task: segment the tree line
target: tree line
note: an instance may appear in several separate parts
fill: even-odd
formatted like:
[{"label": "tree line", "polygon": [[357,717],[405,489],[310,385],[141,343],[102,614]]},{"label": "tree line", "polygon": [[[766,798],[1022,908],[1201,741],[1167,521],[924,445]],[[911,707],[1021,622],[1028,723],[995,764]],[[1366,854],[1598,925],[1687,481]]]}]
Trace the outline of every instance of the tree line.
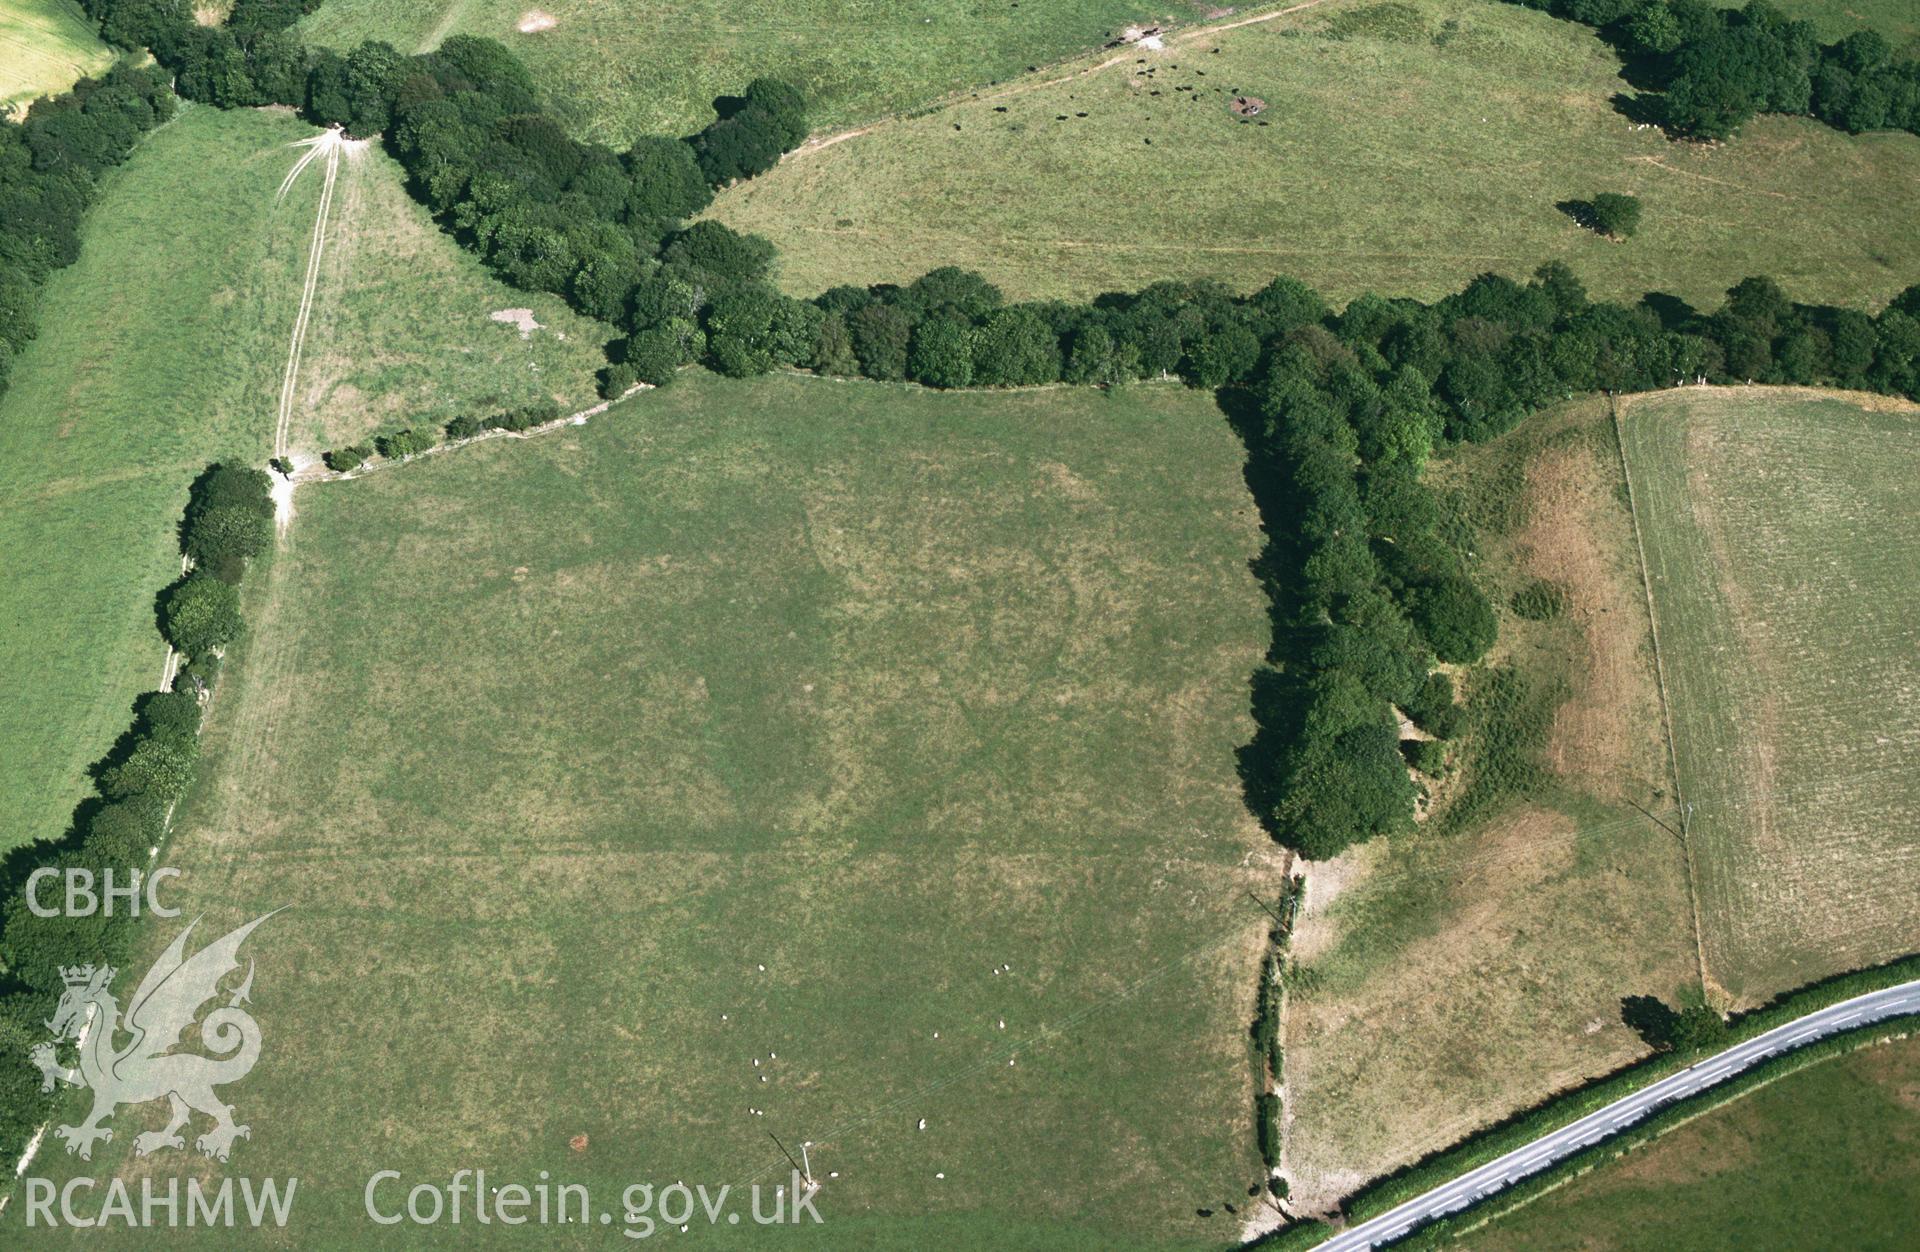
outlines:
[{"label": "tree line", "polygon": [[1658,93],[1658,120],[1677,133],[1704,139],[1726,139],[1757,113],[1807,114],[1853,134],[1890,128],[1920,133],[1920,61],[1900,56],[1878,32],[1859,31],[1831,44],[1822,44],[1811,22],[1790,19],[1765,0],[1753,0],[1741,9],[1724,9],[1708,0],[1509,0],[1592,26],[1625,58],[1630,80]]},{"label": "tree line", "polygon": [[534,82],[520,62],[497,40],[452,36],[433,52],[408,57],[384,42],[366,41],[347,53],[306,47],[289,28],[319,0],[240,0],[224,25],[200,26],[185,0],[84,0],[106,40],[128,49],[147,48],[173,76],[180,96],[226,108],[276,104],[294,107],[310,120],[360,138],[382,133],[413,179],[413,189],[457,235],[513,285],[565,295],[590,314],[612,320],[608,301],[638,278],[678,223],[707,206],[713,188],[763,172],[807,135],[806,103],[797,88],[770,77],[752,81],[741,96],[720,99],[713,123],[686,139],[640,136],[624,151],[574,140],[544,108]]},{"label": "tree line", "polygon": [[1400,739],[1400,714],[1439,740],[1454,736],[1463,721],[1450,678],[1436,663],[1472,663],[1493,643],[1498,625],[1492,608],[1474,584],[1455,536],[1462,532],[1419,474],[1435,446],[1496,437],[1531,411],[1579,393],[1641,391],[1693,381],[1830,384],[1920,397],[1920,285],[1907,288],[1877,318],[1852,310],[1796,304],[1769,278],[1749,278],[1731,288],[1721,308],[1706,314],[1666,300],[1629,305],[1591,300],[1568,269],[1556,261],[1523,284],[1489,273],[1435,304],[1362,296],[1337,315],[1299,300],[1293,326],[1262,341],[1259,365],[1237,406],[1252,462],[1249,476],[1270,540],[1259,566],[1271,602],[1274,647],[1252,684],[1256,736],[1240,753],[1247,803],[1280,841],[1314,859],[1329,857],[1357,841],[1410,828],[1416,789],[1406,765],[1430,771],[1434,755]]},{"label": "tree line", "polygon": [[53,271],[73,263],[79,255],[81,222],[105,171],[121,163],[143,135],[172,116],[176,103],[163,75],[122,62],[97,78],[83,78],[68,92],[36,100],[22,122],[0,117],[0,395],[8,387],[14,359],[37,334],[36,307],[39,289]]},{"label": "tree line", "polygon": [[[187,572],[157,597],[158,625],[181,659],[171,689],[144,694],[134,704],[132,724],[91,771],[95,789],[77,808],[64,836],[17,847],[0,862],[0,1052],[10,1059],[0,1067],[0,1157],[16,1161],[26,1142],[51,1113],[58,1092],[43,1091],[41,1074],[21,1060],[46,1034],[44,1025],[64,989],[58,968],[64,965],[119,965],[127,958],[134,919],[124,899],[111,914],[39,916],[30,907],[25,884],[36,870],[86,871],[98,888],[140,883],[155,864],[149,852],[164,841],[172,808],[191,786],[198,764],[201,719],[220,667],[222,651],[242,633],[239,587],[251,563],[271,547],[274,509],[265,472],[223,463],[210,467],[194,481],[178,534]],[[61,879],[41,883],[36,893],[44,909],[62,901]]]},{"label": "tree line", "polygon": [[[1631,305],[1591,301],[1565,265],[1546,265],[1525,285],[1490,273],[1436,303],[1363,295],[1337,314],[1312,288],[1283,277],[1244,297],[1214,282],[1164,282],[1083,302],[1012,302],[977,273],[943,266],[910,283],[836,287],[810,300],[788,296],[772,285],[773,245],[710,221],[682,224],[707,204],[714,184],[764,168],[805,136],[805,103],[791,86],[762,78],[691,140],[640,137],[624,153],[571,139],[542,105],[530,73],[497,41],[461,36],[416,57],[370,42],[343,56],[286,42],[305,0],[240,6],[225,27],[194,27],[181,0],[88,0],[109,39],[147,41],[189,88],[224,104],[250,103],[260,91],[355,133],[380,132],[440,221],[511,284],[555,293],[620,330],[602,393],[620,395],[635,381],[663,383],[692,361],[738,377],[786,367],[948,388],[1122,383],[1167,375],[1238,397],[1272,544],[1262,562],[1275,624],[1271,662],[1252,684],[1257,736],[1240,754],[1249,805],[1278,837],[1315,858],[1409,824],[1415,787],[1399,742],[1399,713],[1440,740],[1454,734],[1461,715],[1442,665],[1472,662],[1493,642],[1496,616],[1471,579],[1419,471],[1435,445],[1498,435],[1530,410],[1582,391],[1637,391],[1689,381],[1795,383],[1920,393],[1920,288],[1910,288],[1880,314],[1795,304],[1767,278],[1742,281],[1711,314],[1659,297]],[[1855,63],[1864,44],[1854,38],[1825,50],[1761,3],[1729,16],[1686,0],[1542,0],[1565,14],[1620,29],[1653,21],[1652,7],[1686,23],[1674,65],[1723,35],[1750,52],[1761,35]],[[382,455],[409,456],[438,437],[410,429],[375,444]],[[451,423],[454,438],[524,415]],[[301,72],[274,78],[280,47]],[[1422,771],[1438,767],[1431,749],[1407,754]],[[365,459],[359,447],[340,450],[337,468]],[[213,60],[234,74],[198,75]]]},{"label": "tree line", "polygon": [[1661,296],[1631,304],[1591,300],[1566,265],[1550,263],[1525,284],[1488,273],[1436,303],[1363,295],[1337,314],[1306,285],[1282,278],[1243,298],[1215,282],[1166,282],[1081,302],[1010,303],[978,274],[945,267],[904,286],[838,287],[808,301],[782,295],[766,281],[771,249],[704,222],[679,239],[628,305],[635,325],[608,380],[665,382],[689,359],[735,375],[788,367],[945,387],[1069,383],[1111,386],[1167,375],[1238,398],[1270,544],[1261,564],[1275,630],[1270,662],[1253,679],[1256,735],[1239,760],[1249,806],[1278,839],[1311,858],[1330,857],[1356,841],[1409,828],[1417,789],[1407,765],[1432,774],[1445,752],[1400,740],[1399,714],[1441,741],[1457,734],[1463,716],[1443,664],[1472,663],[1494,642],[1497,620],[1449,536],[1450,520],[1419,474],[1436,445],[1495,437],[1533,410],[1579,393],[1640,391],[1697,381],[1833,385],[1920,397],[1920,285],[1906,290],[1880,314],[1794,303],[1770,278],[1744,279],[1712,313]]},{"label": "tree line", "polygon": [[1111,386],[1166,375],[1228,395],[1254,461],[1250,475],[1271,541],[1260,565],[1272,606],[1274,646],[1251,691],[1258,734],[1240,755],[1248,804],[1279,840],[1315,859],[1411,825],[1417,773],[1441,769],[1445,751],[1399,737],[1400,714],[1438,741],[1457,735],[1464,715],[1443,664],[1472,663],[1494,642],[1498,622],[1450,535],[1458,530],[1420,476],[1434,447],[1498,436],[1531,411],[1584,391],[1636,392],[1694,381],[1838,386],[1920,397],[1920,285],[1905,290],[1881,314],[1795,303],[1769,278],[1742,280],[1711,313],[1663,296],[1629,304],[1592,300],[1565,264],[1546,264],[1525,284],[1489,273],[1435,303],[1362,295],[1339,313],[1306,285],[1283,277],[1244,297],[1215,282],[1166,282],[1085,302],[1010,302],[980,275],[948,266],[907,284],[835,288],[809,301],[782,295],[768,281],[771,247],[705,222],[680,235],[625,304],[631,330],[608,374],[615,390],[636,379],[663,384],[688,360],[737,376],[786,367],[943,387],[1072,384]]}]

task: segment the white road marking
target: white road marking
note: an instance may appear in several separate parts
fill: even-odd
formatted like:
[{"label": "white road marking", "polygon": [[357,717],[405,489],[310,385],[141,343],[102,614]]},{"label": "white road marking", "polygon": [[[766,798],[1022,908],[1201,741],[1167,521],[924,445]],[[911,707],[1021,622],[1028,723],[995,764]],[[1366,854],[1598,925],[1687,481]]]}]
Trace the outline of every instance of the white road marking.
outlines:
[{"label": "white road marking", "polygon": [[[1462,1208],[1462,1190],[1474,1189],[1470,1199],[1475,1202],[1623,1128],[1666,1104],[1698,1093],[1758,1061],[1812,1038],[1834,1034],[1865,1016],[1877,1021],[1899,1014],[1920,1012],[1920,981],[1872,993],[1811,1014],[1761,1034],[1634,1093],[1396,1207],[1335,1234],[1317,1246],[1328,1252],[1356,1252],[1400,1239],[1425,1222]],[[1850,1004],[1856,1007],[1841,1017],[1830,1014]]]}]

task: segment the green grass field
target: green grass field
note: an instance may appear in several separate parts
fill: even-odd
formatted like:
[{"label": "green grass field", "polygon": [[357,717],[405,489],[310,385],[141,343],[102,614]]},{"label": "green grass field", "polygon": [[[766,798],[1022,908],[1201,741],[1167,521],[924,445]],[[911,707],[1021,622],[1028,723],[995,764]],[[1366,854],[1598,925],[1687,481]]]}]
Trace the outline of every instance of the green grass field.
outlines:
[{"label": "green grass field", "polygon": [[1471,531],[1477,578],[1499,605],[1539,579],[1558,589],[1565,609],[1545,622],[1503,612],[1497,650],[1460,677],[1483,713],[1454,751],[1454,772],[1434,786],[1435,806],[1417,833],[1310,867],[1286,1022],[1287,1173],[1295,1196],[1310,1209],[1331,1205],[1359,1186],[1560,1090],[1644,1054],[1644,1045],[1620,1022],[1619,999],[1632,993],[1675,997],[1699,986],[1682,849],[1632,806],[1659,811],[1671,804],[1640,581],[1606,405],[1591,398],[1534,417],[1498,441],[1456,448],[1428,471]]},{"label": "green grass field", "polygon": [[[1017,76],[1032,66],[1097,46],[1128,23],[1150,19],[1148,11],[1123,0],[1050,0],[1010,5],[1004,0],[810,0],[770,7],[759,0],[714,0],[698,5],[652,0],[447,0],[400,6],[381,0],[330,0],[302,26],[310,40],[344,49],[370,38],[386,40],[404,52],[427,50],[451,34],[485,35],[503,41],[533,69],[557,112],[582,136],[622,147],[640,134],[689,133],[711,121],[714,97],[736,93],[756,74],[787,77],[808,92],[816,127],[838,126],[917,106],[953,90]],[[1179,0],[1166,10],[1185,19],[1197,18],[1203,6]],[[552,25],[524,31],[544,16]]]},{"label": "green grass field", "polygon": [[1792,389],[1679,391],[1634,399],[1623,417],[1671,701],[1682,792],[1696,807],[1690,832],[1697,851],[1709,974],[1738,1002],[1752,1003],[1786,988],[1911,951],[1920,932],[1920,852],[1911,835],[1920,779],[1911,765],[1920,734],[1908,704],[1920,678],[1911,632],[1918,609],[1912,556],[1920,539],[1920,409],[1868,397],[1866,403]]},{"label": "green grass field", "polygon": [[[212,458],[231,455],[260,463],[271,451],[279,391],[320,187],[315,166],[277,207],[274,192],[297,155],[283,145],[313,132],[287,115],[191,108],[147,140],[109,181],[89,220],[82,259],[51,279],[39,310],[41,336],[20,359],[0,409],[0,461],[7,466],[8,490],[0,504],[0,543],[13,555],[0,573],[0,665],[23,680],[10,684],[9,715],[0,731],[0,847],[60,833],[86,784],[84,770],[127,725],[131,699],[159,682],[164,647],[154,626],[153,597],[178,569],[174,523],[194,474]],[[533,300],[493,282],[404,195],[397,166],[371,152],[342,168],[304,358],[291,447],[302,455],[417,415],[432,420],[492,394],[519,401],[542,393],[588,401],[599,354],[589,326],[552,300]],[[488,321],[491,310],[528,304],[566,340]]]},{"label": "green grass field", "polygon": [[1170,386],[971,395],[780,376],[742,383],[693,374],[556,435],[490,441],[361,479],[302,487],[290,539],[252,589],[254,630],[215,703],[200,786],[175,819],[181,906],[221,924],[289,904],[257,937],[256,1009],[271,1044],[238,1099],[255,1130],[231,1169],[302,1178],[298,1247],[420,1246],[421,1231],[373,1229],[360,1214],[360,1186],[375,1167],[441,1177],[457,1164],[584,1181],[609,1200],[629,1181],[768,1182],[786,1170],[767,1132],[812,1147],[829,1247],[896,1246],[908,1236],[1005,1247],[1232,1244],[1240,1222],[1223,1211],[1257,1178],[1245,1038],[1265,920],[1244,890],[1271,883],[1280,859],[1242,807],[1232,752],[1249,734],[1245,683],[1267,640],[1264,602],[1246,567],[1259,541],[1238,443],[1209,395]]},{"label": "green grass field", "polygon": [[[1852,138],[1809,119],[1759,118],[1733,143],[1712,148],[1669,142],[1656,128],[1635,128],[1609,101],[1627,88],[1611,51],[1587,28],[1494,0],[1332,0],[1308,11],[1215,34],[1195,32],[1160,52],[1130,51],[1105,68],[1039,87],[1024,82],[788,158],[780,167],[721,196],[711,215],[780,245],[782,284],[800,294],[847,282],[903,282],[943,263],[977,268],[1017,297],[1082,297],[1173,278],[1212,277],[1246,290],[1288,273],[1343,301],[1365,290],[1433,299],[1487,269],[1524,277],[1546,259],[1565,259],[1597,294],[1630,298],[1657,289],[1711,307],[1739,277],[1771,271],[1800,299],[1876,304],[1920,277],[1920,241],[1909,208],[1920,187],[1920,136],[1891,133]],[[1606,189],[1641,196],[1645,222],[1632,241],[1616,244],[1580,227],[1555,206]],[[1264,98],[1267,111],[1243,122],[1227,107],[1237,93]]]},{"label": "green grass field", "polygon": [[1610,1161],[1505,1217],[1463,1235],[1462,1243],[1487,1252],[1658,1252],[1679,1247],[1694,1252],[1738,1252],[1756,1247],[1891,1252],[1912,1247],[1913,1214],[1920,1203],[1920,1042],[1910,1038],[1864,1050],[1797,1072],[1684,1125],[1623,1159]]},{"label": "green grass field", "polygon": [[0,115],[41,96],[58,93],[86,74],[96,72],[112,63],[113,52],[98,39],[93,26],[74,0],[0,0]]}]

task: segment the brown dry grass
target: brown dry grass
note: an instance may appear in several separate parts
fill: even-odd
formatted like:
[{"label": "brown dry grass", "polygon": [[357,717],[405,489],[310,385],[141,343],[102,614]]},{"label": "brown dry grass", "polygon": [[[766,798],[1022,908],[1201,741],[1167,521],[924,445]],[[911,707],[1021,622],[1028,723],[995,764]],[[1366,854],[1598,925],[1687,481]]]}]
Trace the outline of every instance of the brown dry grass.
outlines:
[{"label": "brown dry grass", "polygon": [[1695,948],[1683,858],[1676,842],[1625,803],[1658,805],[1668,784],[1642,594],[1605,404],[1581,402],[1535,420],[1494,444],[1461,450],[1432,469],[1437,483],[1458,493],[1477,527],[1478,574],[1500,601],[1537,577],[1557,583],[1567,606],[1555,619],[1533,623],[1503,612],[1501,644],[1492,659],[1569,693],[1553,716],[1537,787],[1462,830],[1442,818],[1396,845],[1365,845],[1326,865],[1309,866],[1309,888],[1294,951],[1301,966],[1287,1020],[1288,1170],[1296,1198],[1309,1207],[1329,1206],[1354,1187],[1564,1087],[1636,1056],[1643,1046],[1619,1021],[1624,994],[1676,995],[1695,981]]},{"label": "brown dry grass", "polygon": [[[1401,855],[1347,889],[1344,906],[1303,923],[1302,951],[1326,951],[1330,940],[1309,938],[1314,927],[1335,927],[1332,951],[1308,964],[1310,981],[1290,1002],[1287,1030],[1287,1084],[1293,1116],[1287,1162],[1297,1198],[1310,1207],[1330,1204],[1368,1179],[1444,1146],[1514,1109],[1640,1054],[1643,1045],[1619,1021],[1619,997],[1649,985],[1670,996],[1691,974],[1691,944],[1677,862],[1639,830],[1586,830],[1565,814],[1526,804],[1466,835]],[[1422,920],[1416,931],[1387,944],[1360,927],[1417,898]],[[1381,956],[1349,974],[1354,946]]]},{"label": "brown dry grass", "polygon": [[1585,648],[1581,664],[1575,667],[1576,695],[1558,709],[1544,761],[1561,778],[1608,798],[1639,798],[1647,780],[1666,774],[1665,749],[1639,573],[1628,519],[1615,493],[1619,478],[1618,462],[1593,442],[1546,448],[1526,468],[1528,524],[1517,540],[1525,572],[1553,584],[1566,594],[1566,616]]}]

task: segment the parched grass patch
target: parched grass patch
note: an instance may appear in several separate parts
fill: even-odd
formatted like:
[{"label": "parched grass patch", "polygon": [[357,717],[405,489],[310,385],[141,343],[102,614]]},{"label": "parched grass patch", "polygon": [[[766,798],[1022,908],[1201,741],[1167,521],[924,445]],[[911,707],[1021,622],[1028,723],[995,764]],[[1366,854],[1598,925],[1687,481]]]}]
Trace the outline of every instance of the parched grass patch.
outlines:
[{"label": "parched grass patch", "polygon": [[1920,410],[1903,403],[1784,389],[1729,389],[1666,392],[1629,401],[1623,419],[1672,704],[1682,793],[1695,807],[1690,830],[1699,861],[1708,972],[1735,1003],[1752,1004],[1786,988],[1911,951],[1920,928],[1920,850],[1914,844],[1912,812],[1920,790],[1912,764],[1920,733],[1911,704],[1920,679],[1912,632],[1920,597],[1912,572],[1920,530]]},{"label": "parched grass patch", "polygon": [[[451,0],[399,6],[383,0],[330,0],[300,26],[310,41],[345,50],[367,39],[386,40],[405,53],[431,49],[452,34],[479,35],[501,40],[532,68],[557,112],[581,136],[623,148],[641,134],[689,134],[711,119],[714,98],[738,93],[754,76],[771,75],[792,81],[807,93],[815,126],[836,127],[915,107],[957,89],[1019,77],[1031,67],[1102,44],[1124,26],[1156,16],[1126,0],[1049,0],[1010,5],[1004,0],[921,0],[910,5],[860,0],[802,0],[772,7],[761,0],[708,0],[696,5],[658,0]],[[1185,18],[1198,17],[1200,8],[1182,2],[1171,7]]]},{"label": "parched grass patch", "polygon": [[83,76],[100,71],[112,63],[113,51],[100,41],[91,22],[74,0],[0,0],[0,115],[6,115],[37,97],[62,92]]},{"label": "parched grass patch", "polygon": [[[1769,270],[1799,299],[1871,304],[1886,300],[1920,273],[1920,242],[1908,207],[1920,189],[1920,137],[1888,133],[1852,138],[1808,118],[1761,117],[1725,146],[1679,144],[1617,112],[1612,97],[1632,93],[1612,52],[1588,28],[1497,0],[1332,0],[1299,13],[1120,57],[1117,64],[1033,91],[1018,83],[787,158],[780,167],[721,196],[711,214],[780,245],[783,284],[806,295],[846,282],[905,282],[944,263],[976,268],[1018,297],[1079,299],[1167,279],[1214,278],[1246,291],[1288,274],[1342,302],[1364,291],[1436,299],[1488,269],[1524,278],[1545,260],[1562,259],[1600,296],[1631,299],[1658,290],[1708,308],[1740,277]],[[1582,228],[1554,206],[1600,189],[1636,194],[1646,210],[1633,240],[1618,244]],[[1236,117],[1231,102],[1250,94],[1267,104],[1257,118]]]},{"label": "parched grass patch", "polygon": [[1267,642],[1264,602],[1247,566],[1260,544],[1240,446],[1210,395],[1170,386],[983,395],[779,376],[741,383],[692,374],[579,426],[531,440],[493,440],[358,480],[307,486],[207,732],[206,780],[176,819],[182,907],[223,920],[293,906],[258,933],[256,1011],[271,1042],[244,1095],[255,1131],[231,1169],[300,1176],[302,1247],[365,1234],[359,1188],[374,1167],[430,1178],[471,1161],[501,1182],[546,1168],[611,1200],[628,1183],[785,1181],[778,1149],[811,1140],[827,1246],[890,1246],[919,1221],[970,1246],[1139,1246],[1231,1242],[1260,1167],[1253,1143],[1245,1039],[1267,920],[1246,890],[1269,894],[1281,860],[1242,807],[1232,750],[1250,734],[1245,681]]},{"label": "parched grass patch", "polygon": [[1307,1209],[1329,1206],[1358,1187],[1564,1088],[1642,1055],[1644,1046],[1620,1021],[1619,1000],[1630,993],[1672,997],[1699,984],[1681,845],[1632,806],[1659,811],[1672,805],[1636,558],[1606,406],[1591,398],[1540,415],[1493,443],[1456,448],[1428,471],[1459,519],[1460,541],[1497,604],[1547,578],[1560,590],[1560,612],[1533,620],[1504,610],[1497,650],[1460,677],[1470,704],[1455,773],[1436,786],[1435,805],[1414,835],[1310,867],[1286,1032],[1289,1128],[1286,1165],[1295,1195]]},{"label": "parched grass patch", "polygon": [[[274,194],[311,128],[282,113],[188,107],[111,176],[89,217],[82,257],[48,283],[39,310],[40,336],[16,362],[10,390],[0,401],[0,452],[8,488],[0,502],[0,544],[13,556],[0,571],[0,663],[9,674],[9,717],[0,729],[0,846],[59,835],[86,783],[84,771],[127,725],[130,700],[158,683],[163,657],[151,598],[177,571],[176,520],[194,474],[219,456],[261,465],[272,449],[279,389],[302,287],[319,186],[317,162],[277,205]],[[341,168],[300,378],[290,448],[305,460],[338,438],[366,436],[385,424],[440,419],[496,398],[509,404],[547,395],[589,403],[600,352],[590,327],[554,299],[534,300],[493,281],[405,197],[396,166],[371,150]],[[533,303],[549,328],[523,340],[513,327],[489,322],[491,310]]]},{"label": "parched grass patch", "polygon": [[1475,1249],[1545,1252],[1603,1247],[1624,1252],[1752,1246],[1821,1247],[1841,1231],[1848,1248],[1894,1250],[1911,1242],[1911,1219],[1920,1184],[1920,1040],[1908,1038],[1819,1062],[1689,1122],[1619,1160],[1604,1162],[1549,1194],[1462,1236]]}]

